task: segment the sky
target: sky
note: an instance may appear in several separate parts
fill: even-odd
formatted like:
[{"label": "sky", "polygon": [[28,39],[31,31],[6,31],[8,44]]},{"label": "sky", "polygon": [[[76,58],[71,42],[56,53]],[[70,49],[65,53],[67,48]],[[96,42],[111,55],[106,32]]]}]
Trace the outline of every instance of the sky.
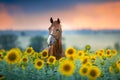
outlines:
[{"label": "sky", "polygon": [[101,30],[105,29],[109,30],[120,30],[120,0],[0,0],[0,30],[48,30],[49,26],[51,25],[50,21],[50,17],[51,17],[55,20],[57,20],[58,17],[60,19],[63,31],[64,30],[73,30],[84,29]]}]

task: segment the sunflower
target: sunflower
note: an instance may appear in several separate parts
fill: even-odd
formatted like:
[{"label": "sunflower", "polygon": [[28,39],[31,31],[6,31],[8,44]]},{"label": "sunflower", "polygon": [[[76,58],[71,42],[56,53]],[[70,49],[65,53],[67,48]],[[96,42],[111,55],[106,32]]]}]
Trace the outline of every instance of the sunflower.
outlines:
[{"label": "sunflower", "polygon": [[41,53],[41,58],[42,58],[46,59],[48,56],[48,51],[47,50],[43,50]]},{"label": "sunflower", "polygon": [[120,70],[120,59],[118,59],[116,63],[117,68]]},{"label": "sunflower", "polygon": [[58,69],[61,74],[66,76],[70,76],[74,73],[75,69],[75,65],[71,62],[67,60],[64,61],[64,62],[59,65],[59,69]]},{"label": "sunflower", "polygon": [[110,65],[114,68],[118,67],[117,66],[117,63],[113,63]]},{"label": "sunflower", "polygon": [[105,50],[103,49],[98,50],[103,53],[104,53]]},{"label": "sunflower", "polygon": [[44,64],[44,61],[39,59],[36,59],[35,62],[34,67],[35,65],[35,68],[39,70],[43,68]]},{"label": "sunflower", "polygon": [[0,58],[0,62],[1,61],[4,59]]},{"label": "sunflower", "polygon": [[109,49],[107,50],[106,51],[106,55],[107,57],[111,57],[111,50]]},{"label": "sunflower", "polygon": [[36,57],[41,58],[41,52],[39,52]]},{"label": "sunflower", "polygon": [[34,51],[32,47],[28,47],[25,52],[27,54],[31,55]]},{"label": "sunflower", "polygon": [[65,52],[65,54],[68,58],[70,55],[75,55],[76,53],[76,49],[75,49],[71,47],[72,48],[68,48]]},{"label": "sunflower", "polygon": [[0,57],[4,56],[3,55],[0,51]]},{"label": "sunflower", "polygon": [[77,53],[77,57],[80,58],[84,56],[84,50],[79,50]]},{"label": "sunflower", "polygon": [[34,52],[32,53],[31,54],[31,58],[39,58],[38,54],[40,54],[38,52]]},{"label": "sunflower", "polygon": [[20,56],[19,52],[15,51],[17,50],[11,49],[13,50],[8,51],[6,57],[5,55],[5,59],[9,64],[13,64],[16,63],[20,60]]},{"label": "sunflower", "polygon": [[61,57],[59,60],[60,64],[61,63],[64,61],[65,61],[66,58],[65,57]]},{"label": "sunflower", "polygon": [[4,79],[4,75],[1,75],[0,73],[0,80],[3,80]]},{"label": "sunflower", "polygon": [[112,55],[115,56],[117,55],[117,50],[113,49],[115,50],[111,50]]},{"label": "sunflower", "polygon": [[88,74],[87,74],[90,79],[93,80],[98,79],[96,78],[100,76],[101,72],[99,68],[95,66],[91,66],[88,71]]},{"label": "sunflower", "polygon": [[86,76],[88,72],[89,67],[87,66],[82,66],[79,70],[79,74],[83,76]]},{"label": "sunflower", "polygon": [[109,72],[112,73],[113,73],[113,69],[111,65],[109,68]]},{"label": "sunflower", "polygon": [[28,63],[28,58],[29,57],[25,56],[21,58],[21,62]]},{"label": "sunflower", "polygon": [[24,71],[26,67],[25,65],[21,65],[21,67]]},{"label": "sunflower", "polygon": [[98,56],[101,60],[103,58],[104,54],[104,52],[103,51],[99,51],[98,54]]},{"label": "sunflower", "polygon": [[92,67],[91,66],[94,64],[91,62],[87,62],[86,66]]},{"label": "sunflower", "polygon": [[4,49],[0,49],[0,53],[1,51],[2,53],[6,51]]},{"label": "sunflower", "polygon": [[76,62],[77,56],[75,55],[70,55],[68,58],[69,60],[74,62],[75,60]]},{"label": "sunflower", "polygon": [[105,56],[104,55],[104,52],[100,52],[97,54],[101,57]]},{"label": "sunflower", "polygon": [[97,50],[94,54],[94,55],[98,56],[98,52]]},{"label": "sunflower", "polygon": [[91,63],[95,63],[96,59],[96,56],[92,56],[90,57]]},{"label": "sunflower", "polygon": [[82,65],[86,65],[89,61],[89,57],[87,56],[85,56],[81,58]]},{"label": "sunflower", "polygon": [[3,58],[3,55],[1,51],[0,54],[0,62]]},{"label": "sunflower", "polygon": [[56,62],[56,58],[54,56],[50,56],[49,58],[48,56],[47,63],[50,64],[55,64]]},{"label": "sunflower", "polygon": [[33,56],[36,54],[34,53],[38,53],[33,51],[31,54]]},{"label": "sunflower", "polygon": [[91,46],[90,45],[86,45],[85,48],[86,50],[90,50],[91,48]]}]

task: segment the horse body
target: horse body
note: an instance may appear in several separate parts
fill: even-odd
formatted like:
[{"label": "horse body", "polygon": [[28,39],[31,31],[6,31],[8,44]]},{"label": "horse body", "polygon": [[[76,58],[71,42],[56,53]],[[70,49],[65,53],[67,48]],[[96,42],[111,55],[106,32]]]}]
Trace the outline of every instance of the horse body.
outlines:
[{"label": "horse body", "polygon": [[48,52],[50,55],[55,56],[57,60],[61,58],[63,55],[64,57],[64,54],[62,48],[62,29],[60,24],[60,20],[58,18],[57,21],[53,21],[52,17],[50,20],[51,24],[50,28],[49,26],[49,31],[48,42],[47,40],[48,44],[48,48],[49,46]]}]

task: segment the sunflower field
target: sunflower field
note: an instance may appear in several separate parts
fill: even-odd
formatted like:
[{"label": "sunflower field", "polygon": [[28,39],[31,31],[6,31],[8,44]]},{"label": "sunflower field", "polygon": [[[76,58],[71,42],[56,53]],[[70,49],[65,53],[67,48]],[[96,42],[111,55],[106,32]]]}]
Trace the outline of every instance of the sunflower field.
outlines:
[{"label": "sunflower field", "polygon": [[91,50],[91,46],[89,45],[87,45],[84,50],[75,49],[74,47],[70,47],[65,50],[65,56],[58,60],[53,56],[51,56],[49,55],[47,50],[44,50],[40,52],[36,52],[32,47],[28,47],[25,51],[21,50],[18,48],[14,48],[10,50],[7,51],[3,49],[0,50],[0,80],[120,80],[120,52],[114,49],[101,49],[94,51]]}]

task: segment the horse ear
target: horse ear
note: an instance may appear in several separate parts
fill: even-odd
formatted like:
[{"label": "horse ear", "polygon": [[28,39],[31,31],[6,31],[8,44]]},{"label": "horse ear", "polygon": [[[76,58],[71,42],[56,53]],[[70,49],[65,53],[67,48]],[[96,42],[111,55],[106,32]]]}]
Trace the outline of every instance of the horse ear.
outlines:
[{"label": "horse ear", "polygon": [[53,20],[51,16],[50,21],[52,24],[53,22]]},{"label": "horse ear", "polygon": [[58,17],[57,21],[59,25],[60,23],[60,19]]}]

